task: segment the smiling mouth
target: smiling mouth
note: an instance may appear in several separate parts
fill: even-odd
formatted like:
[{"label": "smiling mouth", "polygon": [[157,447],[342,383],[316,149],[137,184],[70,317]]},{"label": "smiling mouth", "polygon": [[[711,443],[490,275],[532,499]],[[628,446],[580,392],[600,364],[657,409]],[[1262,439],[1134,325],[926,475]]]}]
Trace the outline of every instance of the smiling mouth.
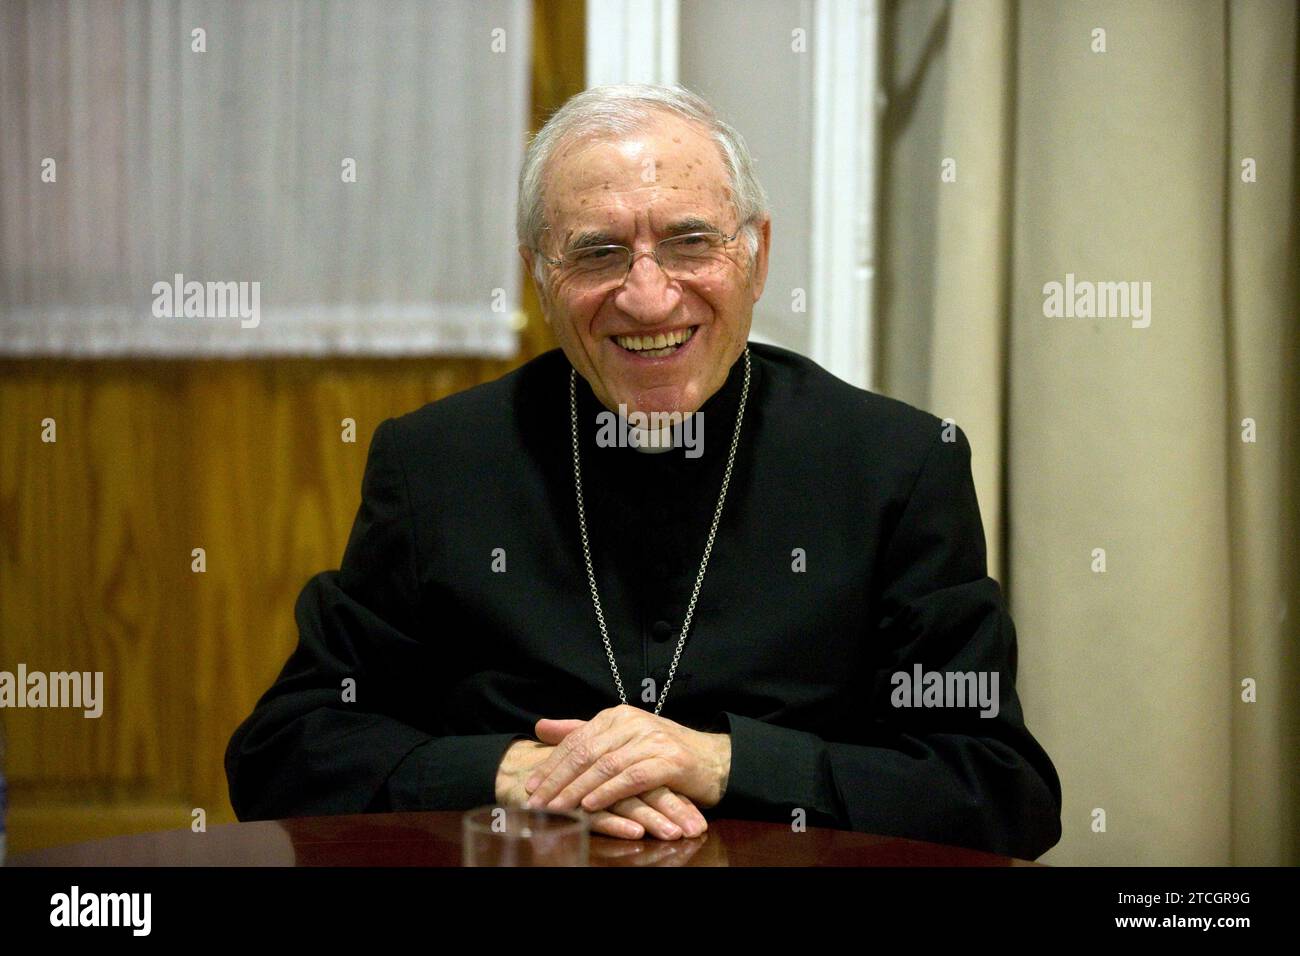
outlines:
[{"label": "smiling mouth", "polygon": [[664,357],[672,354],[687,343],[693,335],[697,327],[690,328],[654,335],[621,335],[613,337],[614,342],[623,349],[634,354],[650,358]]}]

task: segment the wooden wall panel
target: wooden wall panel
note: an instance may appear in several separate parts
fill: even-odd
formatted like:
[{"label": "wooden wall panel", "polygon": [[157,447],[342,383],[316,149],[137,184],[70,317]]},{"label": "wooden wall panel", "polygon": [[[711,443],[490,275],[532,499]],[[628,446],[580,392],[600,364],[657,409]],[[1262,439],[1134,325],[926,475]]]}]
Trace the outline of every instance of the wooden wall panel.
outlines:
[{"label": "wooden wall panel", "polygon": [[[56,708],[0,710],[8,743],[11,851],[116,832],[122,827],[187,826],[191,808],[204,807],[210,823],[233,821],[221,758],[230,735],[277,673],[297,640],[292,605],[310,575],[338,565],[357,506],[369,441],[380,421],[501,374],[553,345],[543,326],[532,323],[521,358],[513,362],[451,360],[220,362],[0,362],[0,669],[104,671],[105,707],[99,720]],[[41,420],[56,420],[57,442],[41,443]],[[206,572],[191,571],[193,548],[206,550]],[[356,420],[356,442],[342,441],[343,418]]]},{"label": "wooden wall panel", "polygon": [[[191,808],[205,808],[209,825],[233,820],[221,758],[230,735],[275,677],[297,640],[292,605],[309,576],[338,565],[355,514],[369,440],[381,420],[490,379],[555,346],[528,285],[521,353],[514,361],[457,360],[77,361],[0,361],[0,669],[104,671],[105,714],[95,721],[68,710],[0,710],[8,746],[9,852],[141,830],[189,826]],[[580,0],[534,3],[533,129],[583,84],[583,4]],[[57,443],[40,442],[41,419],[57,421]],[[206,549],[207,572],[191,572],[191,549]],[[342,442],[340,421],[356,420],[356,442]]]}]

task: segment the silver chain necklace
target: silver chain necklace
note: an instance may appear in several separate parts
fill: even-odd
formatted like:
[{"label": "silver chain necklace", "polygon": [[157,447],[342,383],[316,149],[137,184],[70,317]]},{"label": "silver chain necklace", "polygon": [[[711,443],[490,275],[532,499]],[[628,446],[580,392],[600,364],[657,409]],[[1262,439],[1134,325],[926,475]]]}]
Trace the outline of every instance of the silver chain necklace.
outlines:
[{"label": "silver chain necklace", "polygon": [[[689,630],[720,520],[733,467],[750,383],[750,355],[747,347],[744,351],[745,371],[742,392],[728,458],[719,497],[710,528],[702,560],[663,692],[659,694],[654,713],[659,714],[667,697]],[[576,371],[571,368],[569,387],[571,429],[577,509],[587,575],[598,624],[621,704],[627,705],[627,701],[609,638],[596,584],[584,511],[580,461],[576,393]]]}]

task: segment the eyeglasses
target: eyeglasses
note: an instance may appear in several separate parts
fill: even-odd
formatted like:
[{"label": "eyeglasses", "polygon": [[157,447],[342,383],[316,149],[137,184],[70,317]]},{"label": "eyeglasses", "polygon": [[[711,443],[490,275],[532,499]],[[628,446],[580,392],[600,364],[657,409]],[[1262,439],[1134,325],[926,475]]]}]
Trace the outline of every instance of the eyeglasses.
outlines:
[{"label": "eyeglasses", "polygon": [[651,255],[670,278],[689,279],[710,272],[722,262],[719,252],[739,235],[740,229],[728,236],[716,231],[695,232],[664,238],[653,249],[634,253],[628,247],[620,245],[602,245],[583,248],[566,254],[558,259],[540,255],[552,267],[564,267],[567,280],[586,291],[621,285],[625,281],[636,258],[643,255]]}]

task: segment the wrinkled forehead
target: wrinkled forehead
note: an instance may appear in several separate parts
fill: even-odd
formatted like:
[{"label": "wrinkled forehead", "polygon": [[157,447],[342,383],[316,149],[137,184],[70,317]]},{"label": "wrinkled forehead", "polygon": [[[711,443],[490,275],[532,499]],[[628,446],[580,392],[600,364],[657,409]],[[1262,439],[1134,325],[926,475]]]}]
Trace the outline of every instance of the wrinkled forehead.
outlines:
[{"label": "wrinkled forehead", "polygon": [[563,242],[578,231],[632,229],[637,219],[645,216],[655,232],[667,230],[675,224],[695,216],[723,229],[734,217],[733,197],[725,165],[716,143],[696,124],[668,117],[633,133],[569,139],[558,146],[546,171],[545,216],[551,235]]}]

